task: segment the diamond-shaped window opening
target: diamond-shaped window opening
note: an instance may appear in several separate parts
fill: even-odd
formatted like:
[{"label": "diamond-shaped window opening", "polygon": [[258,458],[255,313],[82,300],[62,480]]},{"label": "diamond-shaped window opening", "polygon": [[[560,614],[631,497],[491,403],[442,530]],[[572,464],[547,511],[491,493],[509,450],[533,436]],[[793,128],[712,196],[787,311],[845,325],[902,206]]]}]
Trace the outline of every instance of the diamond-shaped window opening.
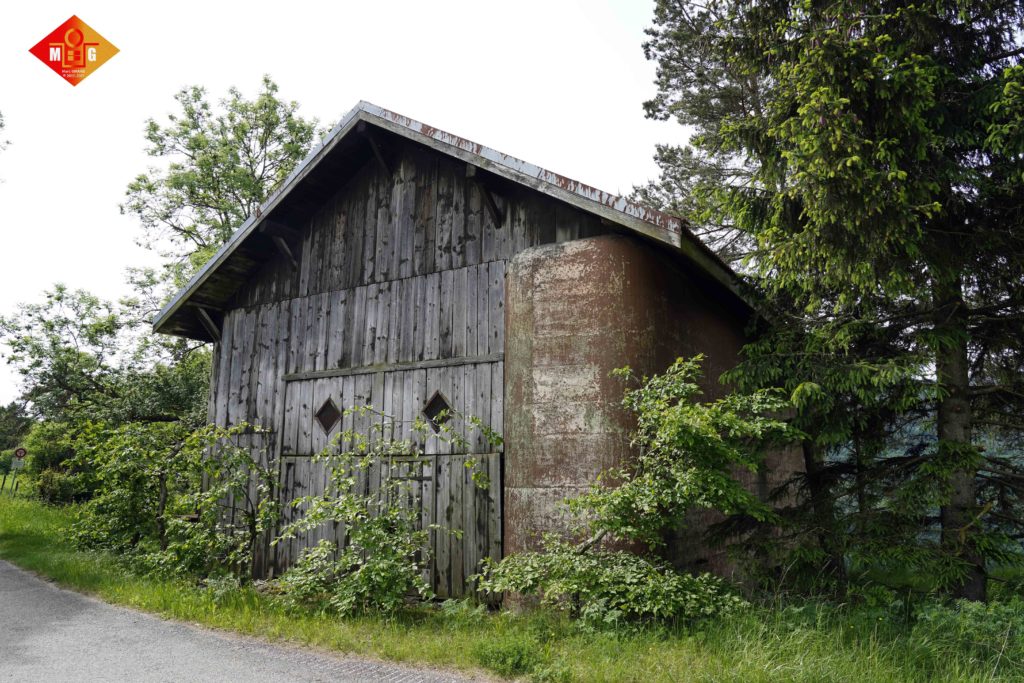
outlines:
[{"label": "diamond-shaped window opening", "polygon": [[451,408],[447,399],[440,391],[436,391],[423,407],[423,413],[434,432],[439,434],[441,427],[451,419]]},{"label": "diamond-shaped window opening", "polygon": [[342,417],[342,413],[331,398],[328,398],[320,408],[315,415],[315,419],[326,433],[330,433]]}]

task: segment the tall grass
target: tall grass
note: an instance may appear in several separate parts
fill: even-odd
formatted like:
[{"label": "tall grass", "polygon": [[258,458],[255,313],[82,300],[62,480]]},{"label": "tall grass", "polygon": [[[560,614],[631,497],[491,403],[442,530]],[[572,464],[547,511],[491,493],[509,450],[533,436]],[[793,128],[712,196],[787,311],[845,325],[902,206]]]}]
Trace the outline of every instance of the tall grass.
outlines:
[{"label": "tall grass", "polygon": [[[981,648],[971,641],[971,628],[957,628],[959,611],[938,611],[929,628],[915,627],[880,610],[854,610],[817,603],[755,607],[733,616],[694,627],[626,633],[586,632],[562,618],[541,612],[525,615],[493,614],[464,602],[410,609],[391,619],[364,617],[340,619],[331,615],[290,609],[274,598],[247,588],[201,587],[186,581],[166,581],[135,575],[110,556],[75,550],[66,540],[73,509],[47,507],[33,500],[0,496],[0,557],[70,588],[170,618],[261,637],[359,655],[466,670],[482,668],[502,676],[557,681],[1024,681],[1024,665],[1019,644],[1024,637],[1016,616],[998,616],[1010,625],[1005,633],[995,628]],[[971,618],[991,621],[986,612]]]}]

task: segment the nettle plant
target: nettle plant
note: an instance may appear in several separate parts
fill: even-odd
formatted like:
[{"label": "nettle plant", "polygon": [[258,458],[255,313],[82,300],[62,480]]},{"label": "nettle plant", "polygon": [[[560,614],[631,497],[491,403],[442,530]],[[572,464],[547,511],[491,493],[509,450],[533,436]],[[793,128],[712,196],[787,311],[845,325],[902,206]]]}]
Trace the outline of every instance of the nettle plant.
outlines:
[{"label": "nettle plant", "polygon": [[[331,523],[341,530],[336,540],[324,540],[304,551],[295,565],[281,577],[278,584],[287,599],[295,603],[325,607],[340,614],[395,611],[412,595],[424,600],[434,597],[427,579],[431,553],[430,534],[450,534],[461,538],[461,531],[422,522],[418,501],[409,481],[398,475],[401,469],[428,464],[423,451],[429,439],[468,451],[467,435],[478,431],[492,447],[501,446],[501,437],[475,417],[446,410],[431,423],[417,417],[404,433],[402,423],[370,406],[354,406],[343,411],[354,423],[371,423],[367,432],[356,428],[344,429],[314,460],[326,463],[330,478],[323,494],[294,499],[292,505],[303,510],[298,520],[286,526],[274,544]],[[485,472],[479,470],[472,457],[465,462],[477,487],[488,488],[490,484]],[[370,478],[379,486],[375,488],[368,485]]]},{"label": "nettle plant", "polygon": [[[635,416],[638,423],[631,442],[638,455],[630,467],[606,471],[586,494],[566,502],[581,526],[582,542],[550,536],[545,539],[543,552],[511,555],[499,563],[488,562],[480,578],[482,590],[534,595],[593,624],[616,624],[647,619],[685,621],[722,613],[742,603],[718,578],[705,574],[694,576],[677,572],[658,557],[666,532],[686,523],[687,513],[707,508],[728,515],[744,515],[762,522],[773,520],[774,512],[736,479],[736,470],[758,471],[767,446],[793,441],[798,435],[779,416],[791,403],[776,391],[764,390],[748,394],[732,394],[712,402],[699,402],[702,355],[689,359],[679,359],[661,375],[639,378],[627,367],[615,373],[638,387],[626,390],[624,404]],[[654,552],[644,556],[613,548],[645,546]]]}]

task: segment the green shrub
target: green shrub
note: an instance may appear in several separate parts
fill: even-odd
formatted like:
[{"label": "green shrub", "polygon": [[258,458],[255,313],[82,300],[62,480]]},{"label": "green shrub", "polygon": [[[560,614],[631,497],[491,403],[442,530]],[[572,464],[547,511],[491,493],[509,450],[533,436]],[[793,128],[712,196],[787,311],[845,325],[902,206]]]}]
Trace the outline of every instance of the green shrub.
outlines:
[{"label": "green shrub", "polygon": [[63,472],[51,469],[46,469],[38,475],[35,482],[37,494],[44,502],[54,505],[66,505],[74,502],[82,491],[77,477]]},{"label": "green shrub", "polygon": [[28,452],[25,462],[25,472],[30,475],[38,475],[47,470],[58,470],[63,471],[68,469],[67,461],[75,457],[74,439],[77,431],[70,423],[58,421],[41,421],[33,424],[22,441],[22,445]]},{"label": "green shrub", "polygon": [[539,596],[544,604],[568,611],[590,625],[616,626],[646,620],[686,622],[728,613],[746,603],[727,588],[722,580],[709,574],[694,576],[677,572],[663,562],[622,551],[591,550],[584,552],[577,546],[548,537],[543,552],[512,555],[497,563],[487,561],[478,581],[481,589],[490,593],[510,592]]},{"label": "green shrub", "polygon": [[0,451],[0,475],[4,475],[9,474],[12,468],[14,457],[14,450],[12,449]]},{"label": "green shrub", "polygon": [[255,543],[277,522],[278,505],[269,495],[277,473],[262,465],[258,450],[237,443],[251,428],[243,423],[229,429],[208,426],[192,431],[181,422],[131,423],[113,427],[101,424],[87,424],[76,441],[77,458],[90,462],[95,495],[82,507],[72,528],[72,540],[81,548],[112,550],[141,572],[163,576],[192,575],[205,577],[230,573],[249,579]]}]

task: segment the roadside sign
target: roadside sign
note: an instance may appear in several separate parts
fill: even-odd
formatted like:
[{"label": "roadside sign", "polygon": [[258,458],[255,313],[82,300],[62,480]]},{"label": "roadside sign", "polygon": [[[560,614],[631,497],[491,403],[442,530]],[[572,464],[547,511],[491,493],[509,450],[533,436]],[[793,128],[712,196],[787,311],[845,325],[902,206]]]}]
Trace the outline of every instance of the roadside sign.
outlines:
[{"label": "roadside sign", "polygon": [[17,448],[14,452],[14,456],[19,460],[23,459],[27,454],[27,450],[24,448]]}]

